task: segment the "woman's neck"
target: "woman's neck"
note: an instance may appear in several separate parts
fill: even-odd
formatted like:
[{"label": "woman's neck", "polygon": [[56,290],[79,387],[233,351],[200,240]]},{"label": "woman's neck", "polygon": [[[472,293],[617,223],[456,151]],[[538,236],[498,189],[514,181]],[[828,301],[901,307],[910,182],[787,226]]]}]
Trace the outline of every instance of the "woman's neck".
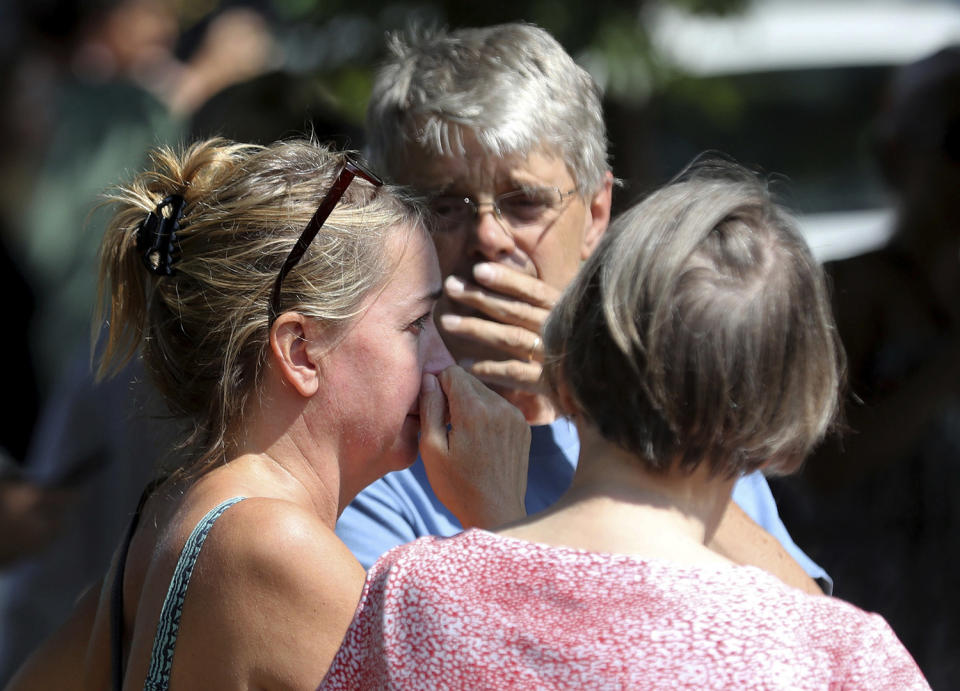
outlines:
[{"label": "woman's neck", "polygon": [[339,514],[341,487],[340,470],[335,448],[323,442],[329,437],[316,427],[318,423],[310,414],[308,402],[298,397],[287,397],[282,394],[276,397],[264,396],[244,418],[242,433],[235,438],[232,446],[234,461],[230,462],[240,474],[277,490],[288,499],[306,507],[317,514],[332,530]]},{"label": "woman's neck", "polygon": [[727,562],[705,546],[713,536],[728,504],[734,481],[710,476],[709,469],[705,463],[689,474],[675,469],[663,474],[647,472],[641,459],[604,439],[591,427],[578,423],[581,445],[580,458],[571,487],[555,506],[545,513],[501,531],[505,534],[530,540],[602,552],[625,553],[695,564]]}]

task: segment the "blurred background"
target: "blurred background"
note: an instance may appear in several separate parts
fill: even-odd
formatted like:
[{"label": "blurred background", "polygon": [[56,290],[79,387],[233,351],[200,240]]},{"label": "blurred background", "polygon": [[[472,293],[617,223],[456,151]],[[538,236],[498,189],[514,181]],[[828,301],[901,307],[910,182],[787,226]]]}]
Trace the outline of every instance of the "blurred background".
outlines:
[{"label": "blurred background", "polygon": [[768,174],[831,275],[841,335],[850,353],[847,434],[826,444],[798,477],[771,480],[785,523],[799,544],[835,577],[835,595],[885,615],[937,689],[960,677],[959,512],[953,500],[960,487],[959,255],[960,245],[960,48],[960,2],[925,0],[595,0],[589,3],[529,0],[500,3],[362,0],[72,0],[4,0],[0,7],[3,154],[0,158],[0,271],[10,334],[4,347],[9,396],[0,428],[0,682],[62,617],[82,588],[101,574],[153,465],[169,460],[169,423],[140,382],[137,366],[108,384],[95,385],[90,375],[90,318],[94,303],[95,253],[104,220],[96,208],[99,193],[138,169],[149,146],[216,134],[259,143],[311,131],[344,147],[363,148],[363,112],[387,32],[414,26],[477,26],[524,19],[547,28],[603,87],[614,173],[625,182],[614,198],[620,210],[668,179],[701,151],[719,151]]}]

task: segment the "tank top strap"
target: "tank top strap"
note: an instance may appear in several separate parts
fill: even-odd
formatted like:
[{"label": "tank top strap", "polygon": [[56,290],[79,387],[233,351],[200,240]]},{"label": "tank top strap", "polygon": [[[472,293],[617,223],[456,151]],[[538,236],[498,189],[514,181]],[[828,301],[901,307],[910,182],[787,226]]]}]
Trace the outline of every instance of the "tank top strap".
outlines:
[{"label": "tank top strap", "polygon": [[145,504],[155,490],[164,482],[165,478],[159,477],[149,482],[142,492],[135,511],[130,521],[119,552],[110,594],[110,634],[112,691],[121,691],[125,670],[125,661],[123,639],[124,616],[123,607],[123,591],[125,575],[125,568],[131,542],[139,523]]},{"label": "tank top strap", "polygon": [[204,516],[190,534],[181,552],[162,606],[152,650],[150,663],[144,686],[145,691],[159,691],[168,689],[173,658],[186,593],[193,570],[203,544],[214,523],[227,509],[246,498],[239,496],[227,500],[216,506]]}]

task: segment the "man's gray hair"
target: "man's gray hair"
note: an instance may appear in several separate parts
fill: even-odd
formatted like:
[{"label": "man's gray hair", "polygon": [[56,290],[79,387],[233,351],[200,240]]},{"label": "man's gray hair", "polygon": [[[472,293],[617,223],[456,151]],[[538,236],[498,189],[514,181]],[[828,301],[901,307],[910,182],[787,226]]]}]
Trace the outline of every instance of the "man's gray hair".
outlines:
[{"label": "man's gray hair", "polygon": [[464,131],[470,131],[487,154],[499,157],[513,153],[524,155],[537,151],[560,156],[565,162],[583,195],[599,190],[609,169],[600,91],[590,75],[574,61],[547,31],[531,24],[513,23],[480,28],[389,35],[388,40],[389,59],[377,74],[367,112],[368,155],[372,163],[391,177],[400,177],[410,146],[419,147],[431,155],[462,155]]}]

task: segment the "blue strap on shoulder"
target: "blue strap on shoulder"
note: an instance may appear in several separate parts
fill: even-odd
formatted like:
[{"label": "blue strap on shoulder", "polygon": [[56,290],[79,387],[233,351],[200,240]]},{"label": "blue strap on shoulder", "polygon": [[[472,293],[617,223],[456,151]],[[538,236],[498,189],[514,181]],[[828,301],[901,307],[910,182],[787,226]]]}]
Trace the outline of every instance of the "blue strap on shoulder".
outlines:
[{"label": "blue strap on shoulder", "polygon": [[177,639],[184,600],[193,570],[203,544],[214,523],[227,509],[246,497],[238,496],[223,502],[207,513],[190,534],[181,552],[162,606],[152,650],[150,663],[144,686],[145,691],[166,691],[169,687],[170,676],[174,652]]}]

